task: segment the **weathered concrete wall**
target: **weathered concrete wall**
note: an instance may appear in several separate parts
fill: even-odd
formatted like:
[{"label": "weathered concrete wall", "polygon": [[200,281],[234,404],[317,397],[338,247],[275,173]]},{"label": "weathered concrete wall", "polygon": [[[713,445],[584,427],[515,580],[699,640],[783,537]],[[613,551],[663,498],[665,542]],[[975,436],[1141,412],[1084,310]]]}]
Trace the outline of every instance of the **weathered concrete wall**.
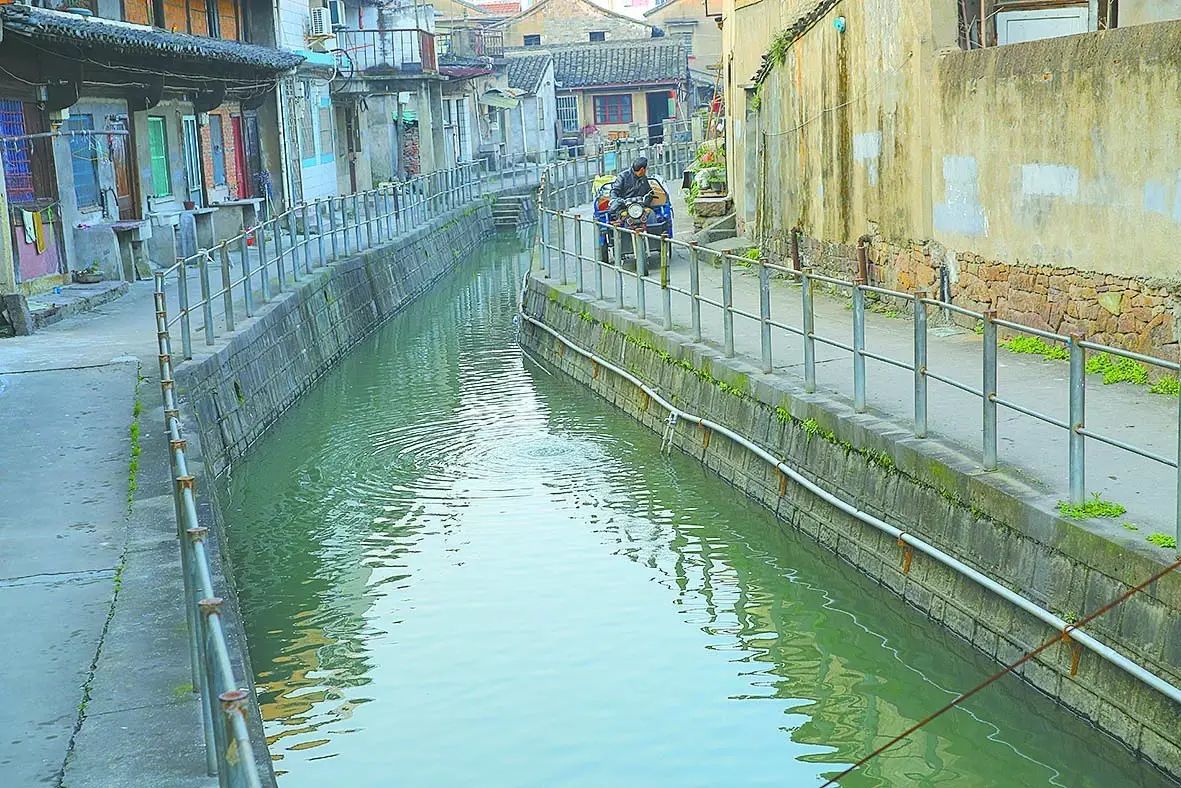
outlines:
[{"label": "weathered concrete wall", "polygon": [[[659,331],[629,315],[530,280],[524,310],[603,359],[629,370],[662,392],[672,392],[679,407],[707,416],[746,436],[842,499],[919,537],[1069,621],[1084,616],[1161,569],[1166,553],[1132,541],[1118,545],[1082,522],[1060,520],[1033,491],[1000,474],[981,474],[971,460],[932,440],[915,440],[907,427],[853,412],[835,401],[802,392],[778,377],[761,374],[741,359],[727,359],[680,336]],[[897,541],[828,505],[799,486],[783,482],[775,468],[725,438],[682,421],[673,444],[773,511],[788,526],[804,532],[914,607],[1000,662],[1011,661],[1055,634],[1040,621],[920,553],[914,554],[907,570]],[[1071,645],[1062,643],[1017,670],[1025,681],[1066,705],[1170,773],[1181,773],[1181,708],[1087,650],[1080,653],[1077,676],[1071,673]],[[1173,683],[1181,682],[1181,578],[1173,573],[1087,627],[1089,632]],[[526,322],[522,341],[534,352],[658,433],[664,431],[666,413],[633,385],[561,345],[548,334]]]},{"label": "weathered concrete wall", "polygon": [[424,227],[397,245],[388,245],[337,264],[314,275],[295,290],[269,304],[219,351],[179,366],[175,375],[185,414],[191,414],[200,442],[204,467],[213,477],[221,474],[231,462],[243,456],[289,406],[355,344],[430,287],[473,250],[492,229],[490,205],[482,203],[437,224]]},{"label": "weathered concrete wall", "polygon": [[[972,51],[958,50],[953,2],[888,0],[800,1],[785,12],[757,5],[739,7],[725,45],[736,56],[729,80],[731,185],[755,184],[733,190],[743,228],[776,254],[785,254],[790,229],[798,225],[806,236],[807,262],[829,271],[848,272],[857,238],[870,236],[880,284],[907,290],[934,284],[940,268],[947,269],[955,302],[973,308],[996,308],[1002,317],[1065,333],[1077,329],[1094,339],[1172,357],[1181,333],[1181,270],[1172,251],[1181,243],[1181,200],[1177,177],[1181,162],[1168,119],[1180,113],[1181,22],[1168,22]],[[812,28],[783,45],[772,40],[804,12],[828,9]],[[757,91],[752,81],[765,52],[782,53]],[[832,23],[845,16],[844,34]]]},{"label": "weathered concrete wall", "polygon": [[504,31],[504,43],[506,47],[524,47],[524,35],[540,35],[542,46],[566,43],[588,43],[590,32],[605,32],[605,40],[641,39],[650,37],[652,26],[642,21],[625,17],[602,8],[586,0],[546,0],[520,15],[493,26]]}]

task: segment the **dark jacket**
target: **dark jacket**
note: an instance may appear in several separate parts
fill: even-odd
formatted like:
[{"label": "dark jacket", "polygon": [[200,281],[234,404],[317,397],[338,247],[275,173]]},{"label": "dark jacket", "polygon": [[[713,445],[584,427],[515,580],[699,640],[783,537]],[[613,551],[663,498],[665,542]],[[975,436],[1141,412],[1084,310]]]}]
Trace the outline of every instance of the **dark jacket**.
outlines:
[{"label": "dark jacket", "polygon": [[616,209],[619,202],[625,199],[647,195],[646,205],[651,201],[652,191],[647,176],[638,176],[629,169],[618,174],[612,184],[610,192],[612,210]]}]

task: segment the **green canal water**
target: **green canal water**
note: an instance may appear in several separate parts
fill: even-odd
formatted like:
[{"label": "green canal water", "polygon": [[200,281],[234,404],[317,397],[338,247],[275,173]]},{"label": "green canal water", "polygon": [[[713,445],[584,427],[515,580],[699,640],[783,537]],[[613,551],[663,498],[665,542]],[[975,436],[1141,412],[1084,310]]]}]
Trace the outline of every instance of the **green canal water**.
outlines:
[{"label": "green canal water", "polygon": [[[515,242],[497,242],[360,346],[286,415],[225,486],[229,539],[265,721],[282,786],[649,786],[814,786],[987,675],[993,666],[959,641],[804,538],[791,533],[687,457],[659,457],[659,439],[584,390],[527,359],[514,342],[515,292],[523,259]],[[849,786],[1154,786],[1164,780],[1110,740],[1014,679],[1000,682],[844,782]]]}]

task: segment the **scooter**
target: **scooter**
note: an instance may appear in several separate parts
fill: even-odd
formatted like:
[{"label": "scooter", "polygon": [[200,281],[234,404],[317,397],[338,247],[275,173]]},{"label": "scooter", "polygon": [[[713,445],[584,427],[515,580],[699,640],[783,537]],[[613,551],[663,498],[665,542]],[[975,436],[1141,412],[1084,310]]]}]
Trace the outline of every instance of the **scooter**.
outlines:
[{"label": "scooter", "polygon": [[613,249],[618,263],[625,270],[636,270],[638,261],[642,266],[640,274],[646,274],[649,261],[653,255],[660,255],[660,238],[648,234],[650,230],[648,222],[651,210],[646,204],[650,194],[622,199],[611,213],[610,224],[632,232],[618,233],[623,250],[615,250],[615,238],[617,234],[612,232],[607,233],[605,253],[610,254]]}]

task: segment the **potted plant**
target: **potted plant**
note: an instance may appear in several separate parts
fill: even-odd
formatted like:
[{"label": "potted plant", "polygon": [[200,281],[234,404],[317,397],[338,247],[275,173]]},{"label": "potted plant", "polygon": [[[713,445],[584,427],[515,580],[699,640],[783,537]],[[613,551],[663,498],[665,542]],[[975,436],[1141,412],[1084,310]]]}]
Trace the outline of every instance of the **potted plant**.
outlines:
[{"label": "potted plant", "polygon": [[96,259],[90,266],[73,272],[73,278],[76,283],[85,284],[93,284],[102,281],[103,275],[98,261]]}]

